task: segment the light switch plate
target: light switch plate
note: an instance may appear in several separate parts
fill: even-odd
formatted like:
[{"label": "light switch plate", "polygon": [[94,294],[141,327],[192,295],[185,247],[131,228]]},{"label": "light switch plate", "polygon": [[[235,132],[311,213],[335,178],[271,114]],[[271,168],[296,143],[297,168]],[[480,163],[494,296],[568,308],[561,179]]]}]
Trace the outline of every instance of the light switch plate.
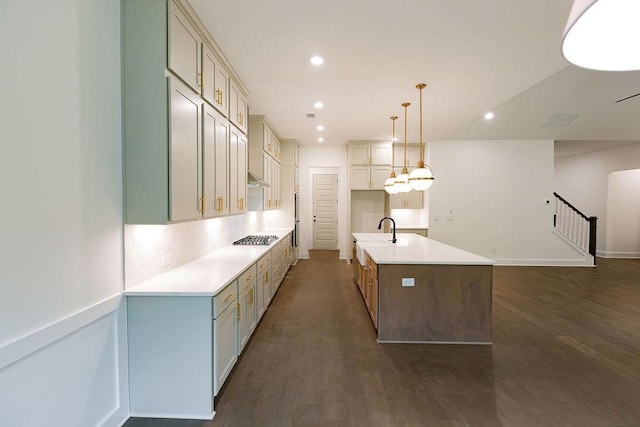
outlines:
[{"label": "light switch plate", "polygon": [[415,279],[413,278],[402,278],[402,287],[414,287],[415,285]]}]

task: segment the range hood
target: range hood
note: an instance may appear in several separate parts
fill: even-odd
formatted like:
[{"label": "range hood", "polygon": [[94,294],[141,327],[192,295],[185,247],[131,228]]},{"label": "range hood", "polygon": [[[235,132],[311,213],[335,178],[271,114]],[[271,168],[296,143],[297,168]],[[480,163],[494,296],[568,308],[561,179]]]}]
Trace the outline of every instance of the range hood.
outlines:
[{"label": "range hood", "polygon": [[270,187],[270,185],[262,179],[257,177],[253,173],[249,171],[248,173],[247,182],[247,186],[250,187]]}]

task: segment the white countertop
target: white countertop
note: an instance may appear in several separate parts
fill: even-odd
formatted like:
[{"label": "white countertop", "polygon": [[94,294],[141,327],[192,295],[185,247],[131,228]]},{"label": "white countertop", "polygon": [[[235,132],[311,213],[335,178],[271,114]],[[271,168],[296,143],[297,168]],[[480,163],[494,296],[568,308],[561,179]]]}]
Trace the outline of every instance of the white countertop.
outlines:
[{"label": "white countertop", "polygon": [[415,234],[400,233],[396,234],[397,243],[391,243],[392,233],[352,233],[359,246],[378,264],[441,264],[464,265],[494,265],[494,261],[423,236]]},{"label": "white countertop", "polygon": [[230,245],[136,285],[125,290],[123,294],[127,296],[214,296],[222,290],[262,256],[271,249],[291,232],[294,228],[280,228],[276,229],[267,229],[254,234],[278,235],[278,240],[269,245]]}]

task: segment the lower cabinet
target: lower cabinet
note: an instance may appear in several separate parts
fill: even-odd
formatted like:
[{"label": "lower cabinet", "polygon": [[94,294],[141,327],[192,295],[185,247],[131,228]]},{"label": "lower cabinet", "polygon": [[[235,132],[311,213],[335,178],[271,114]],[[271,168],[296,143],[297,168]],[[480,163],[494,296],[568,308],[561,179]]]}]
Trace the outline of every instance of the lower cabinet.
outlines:
[{"label": "lower cabinet", "polygon": [[271,253],[269,252],[257,261],[257,277],[256,290],[257,296],[256,300],[257,320],[261,319],[265,312],[270,296],[267,300],[267,294],[270,294],[270,285],[271,263]]},{"label": "lower cabinet", "polygon": [[213,339],[214,356],[213,361],[215,377],[214,386],[214,396],[217,395],[236,362],[238,353],[237,349],[238,333],[238,327],[237,318],[239,306],[235,297],[233,303],[229,306],[213,320],[213,328],[214,332]]},{"label": "lower cabinet", "polygon": [[254,294],[255,296],[257,269],[255,264],[239,277],[238,282],[239,295],[238,298],[238,311],[237,315],[239,332],[237,341],[238,345],[237,354],[241,354],[256,326],[256,308]]},{"label": "lower cabinet", "polygon": [[378,283],[378,269],[377,265],[367,253],[366,258],[366,264],[361,266],[355,256],[353,262],[357,264],[357,268],[354,268],[354,279],[362,295],[366,307],[375,329],[378,329],[378,294],[379,290]]},{"label": "lower cabinet", "polygon": [[131,416],[211,419],[214,412],[213,399],[218,376],[214,369],[214,341],[216,324],[213,320],[213,306],[211,297],[201,296],[127,296],[127,314],[129,369],[129,403]]},{"label": "lower cabinet", "polygon": [[[277,245],[214,296],[173,296],[169,295],[147,296],[126,295],[129,361],[130,416],[171,418],[212,419],[214,412],[214,397],[218,394],[252,335],[289,266],[288,258],[283,258],[284,249],[289,243],[290,235],[283,240],[284,245]],[[278,259],[276,268],[279,278],[272,276],[272,257]]]},{"label": "lower cabinet", "polygon": [[375,328],[377,329],[378,305],[378,270],[377,265],[367,254],[367,275],[368,279],[367,282],[368,288],[367,293],[368,297],[367,306],[371,319]]}]

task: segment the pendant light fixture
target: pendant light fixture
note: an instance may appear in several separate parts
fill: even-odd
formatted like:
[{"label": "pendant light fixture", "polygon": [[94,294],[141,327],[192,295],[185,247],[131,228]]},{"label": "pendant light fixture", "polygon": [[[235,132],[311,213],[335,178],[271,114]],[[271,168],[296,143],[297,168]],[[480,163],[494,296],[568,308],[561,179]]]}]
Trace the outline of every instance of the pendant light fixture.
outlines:
[{"label": "pendant light fixture", "polygon": [[574,0],[566,27],[562,43],[562,53],[567,60],[577,66],[589,69],[608,71],[623,71],[640,70],[640,54],[637,46],[640,35],[640,27],[637,22],[640,11],[640,2],[636,0]]},{"label": "pendant light fixture", "polygon": [[409,182],[409,176],[407,166],[407,158],[406,154],[407,142],[407,109],[410,105],[410,103],[406,102],[401,105],[404,107],[404,157],[404,165],[401,173],[396,177],[395,186],[398,188],[399,192],[409,192],[412,188]]},{"label": "pendant light fixture", "polygon": [[420,120],[419,130],[420,136],[420,159],[418,163],[417,168],[412,171],[408,179],[412,188],[418,191],[423,191],[429,188],[432,184],[434,180],[433,172],[429,166],[424,164],[423,126],[422,91],[427,85],[423,83],[416,84],[416,88],[420,91],[420,110],[419,108]]},{"label": "pendant light fixture", "polygon": [[395,121],[399,118],[396,116],[389,117],[392,121],[392,163],[392,170],[389,178],[385,181],[384,185],[384,189],[387,193],[392,195],[398,193],[399,189],[395,186],[396,176],[394,169],[394,165],[395,163],[394,158],[393,143],[395,140]]}]

